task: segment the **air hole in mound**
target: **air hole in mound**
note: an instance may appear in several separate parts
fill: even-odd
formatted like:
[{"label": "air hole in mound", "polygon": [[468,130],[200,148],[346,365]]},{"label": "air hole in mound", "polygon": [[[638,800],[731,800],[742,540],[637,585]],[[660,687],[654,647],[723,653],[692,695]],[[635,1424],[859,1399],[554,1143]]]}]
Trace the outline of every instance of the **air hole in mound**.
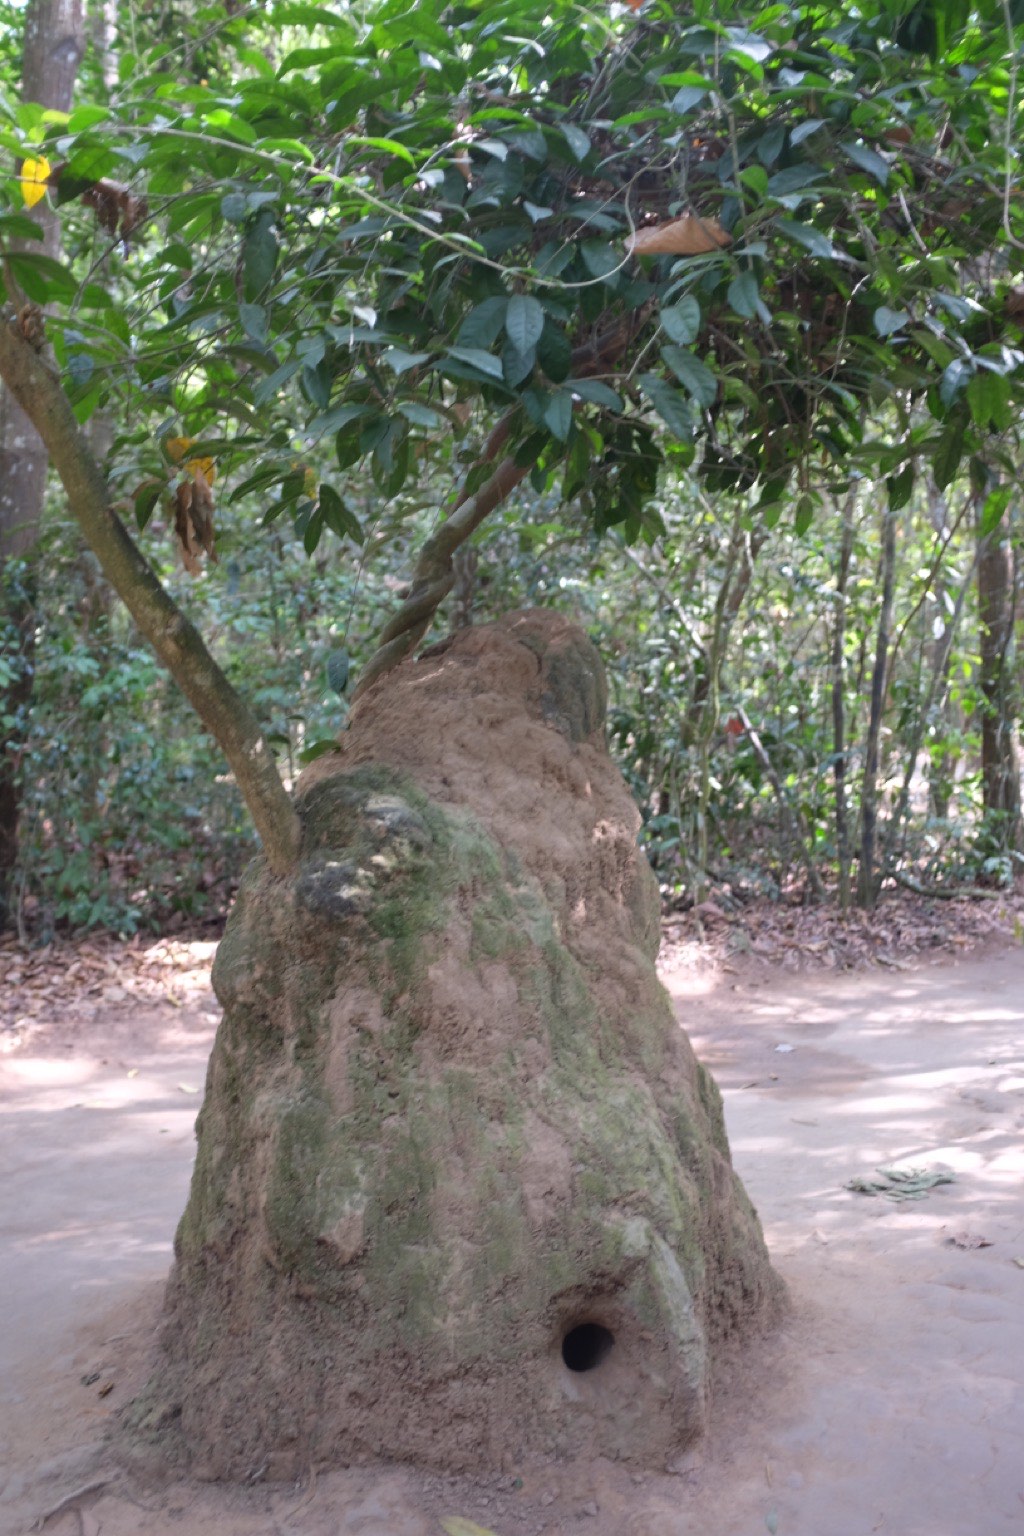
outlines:
[{"label": "air hole in mound", "polygon": [[599,1324],[588,1322],[576,1326],[567,1332],[562,1341],[562,1358],[568,1369],[574,1372],[585,1372],[595,1369],[606,1359],[614,1344],[614,1336],[608,1329]]}]

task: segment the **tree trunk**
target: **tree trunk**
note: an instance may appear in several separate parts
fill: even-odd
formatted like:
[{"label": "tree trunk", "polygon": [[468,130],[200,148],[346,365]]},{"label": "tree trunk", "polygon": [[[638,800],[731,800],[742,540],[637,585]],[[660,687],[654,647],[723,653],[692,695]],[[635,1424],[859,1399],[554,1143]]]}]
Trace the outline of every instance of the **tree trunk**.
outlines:
[{"label": "tree trunk", "polygon": [[[48,467],[46,452],[28,417],[6,390],[0,390],[0,632],[12,676],[0,693],[0,721],[7,720],[0,757],[0,929],[5,925],[9,912],[11,882],[17,858],[17,828],[19,804],[18,765],[32,691],[35,616],[31,562],[39,534]],[[21,99],[55,110],[70,111],[76,74],[84,51],[83,0],[30,0],[25,15]],[[56,257],[61,237],[57,217],[44,200],[31,215],[44,232],[42,242],[27,242],[26,247]]]},{"label": "tree trunk", "polygon": [[1007,529],[998,529],[982,542],[977,572],[981,664],[980,683],[985,702],[982,714],[982,771],[984,812],[991,831],[995,833],[1001,848],[1016,848],[1020,838],[1020,766],[1017,736],[1018,694],[1014,672],[1015,582],[1013,545]]},{"label": "tree trunk", "polygon": [[853,515],[854,499],[852,494],[843,514],[843,519],[836,591],[836,606],[832,645],[832,697],[834,781],[835,785],[835,819],[839,902],[841,910],[846,911],[850,904],[850,845],[846,794],[847,768],[845,730],[845,644],[848,577],[853,547]]},{"label": "tree trunk", "polygon": [[[929,796],[931,815],[943,821],[948,817],[959,754],[948,745],[955,727],[946,686],[951,646],[946,644],[951,621],[950,585],[944,563],[937,573],[934,586],[937,617],[929,647],[934,678],[941,666],[947,668],[938,679],[937,716],[925,723],[934,743],[930,753],[929,770]],[[929,517],[937,538],[946,536],[949,529],[949,512],[946,498],[932,484],[929,489]]]},{"label": "tree trunk", "polygon": [[873,908],[877,899],[879,883],[875,871],[878,789],[879,749],[888,678],[889,646],[892,623],[896,542],[896,511],[887,506],[883,519],[883,531],[881,565],[882,594],[879,615],[866,740],[861,802],[861,845],[858,875],[858,904],[865,909]]}]

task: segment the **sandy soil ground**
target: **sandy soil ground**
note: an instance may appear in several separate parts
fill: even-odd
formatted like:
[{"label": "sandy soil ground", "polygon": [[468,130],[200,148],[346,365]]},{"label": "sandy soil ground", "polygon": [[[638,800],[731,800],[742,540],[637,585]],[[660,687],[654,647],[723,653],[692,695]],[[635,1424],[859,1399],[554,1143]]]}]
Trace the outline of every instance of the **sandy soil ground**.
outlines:
[{"label": "sandy soil ground", "polygon": [[[157,996],[98,997],[86,1014],[36,1005],[28,1026],[8,1030],[0,1067],[0,1169],[0,1531],[74,1536],[440,1536],[448,1516],[505,1536],[756,1536],[767,1529],[782,1536],[991,1536],[1024,1529],[1024,954],[1020,947],[929,968],[805,976],[667,969],[680,1018],[724,1090],[735,1162],[763,1218],[773,1255],[791,1290],[792,1314],[775,1336],[748,1344],[717,1391],[712,1433],[671,1476],[638,1476],[610,1463],[526,1466],[505,1477],[451,1482],[387,1468],[364,1468],[291,1485],[230,1489],[163,1481],[121,1468],[103,1444],[112,1418],[143,1380],[176,1220],[184,1204],[193,1146],[192,1130],[216,1015],[199,971],[178,971],[171,1006]],[[891,1164],[951,1168],[957,1180],[902,1205],[846,1191],[845,1181]]]}]

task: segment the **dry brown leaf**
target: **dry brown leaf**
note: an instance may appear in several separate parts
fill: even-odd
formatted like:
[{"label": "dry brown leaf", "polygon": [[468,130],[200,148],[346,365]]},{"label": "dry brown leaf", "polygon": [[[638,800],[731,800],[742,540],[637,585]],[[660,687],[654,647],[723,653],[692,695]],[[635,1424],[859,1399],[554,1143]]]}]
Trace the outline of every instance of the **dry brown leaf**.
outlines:
[{"label": "dry brown leaf", "polygon": [[214,500],[210,483],[202,469],[197,467],[192,476],[193,491],[190,515],[195,534],[201,545],[211,560],[216,561],[213,518]]},{"label": "dry brown leaf", "polygon": [[948,1245],[964,1250],[973,1250],[993,1246],[992,1241],[978,1235],[966,1232],[962,1232],[951,1236],[946,1240]]},{"label": "dry brown leaf", "polygon": [[174,532],[180,548],[185,569],[191,575],[197,575],[201,569],[200,554],[204,550],[211,560],[216,561],[213,516],[214,502],[212,490],[203,472],[197,468],[189,479],[182,480],[176,488],[174,500],[175,511]]},{"label": "dry brown leaf", "polygon": [[627,240],[627,250],[633,254],[646,256],[668,254],[691,256],[713,252],[732,243],[732,238],[715,218],[703,218],[691,212],[671,221],[638,229]]}]

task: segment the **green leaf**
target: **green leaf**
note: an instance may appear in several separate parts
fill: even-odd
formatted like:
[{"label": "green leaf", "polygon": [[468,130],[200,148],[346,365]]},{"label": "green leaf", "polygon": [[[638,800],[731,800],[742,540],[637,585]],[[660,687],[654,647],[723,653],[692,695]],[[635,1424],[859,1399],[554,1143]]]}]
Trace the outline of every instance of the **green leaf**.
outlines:
[{"label": "green leaf", "polygon": [[880,154],[866,146],[852,141],[846,141],[841,146],[853,162],[885,187],[890,173],[890,165]]},{"label": "green leaf", "polygon": [[804,139],[812,135],[825,125],[821,118],[811,118],[802,122],[792,129],[790,133],[790,142],[793,147],[797,147]]},{"label": "green leaf", "polygon": [[531,346],[523,353],[509,340],[505,344],[502,354],[502,366],[504,380],[511,388],[515,388],[529,377],[533,370],[536,359],[536,348]]},{"label": "green leaf", "polygon": [[256,405],[263,405],[270,401],[277,393],[280,388],[297,373],[303,362],[300,358],[292,358],[280,366],[270,375],[258,383],[253,392],[253,400]]},{"label": "green leaf", "polygon": [[771,315],[761,298],[758,283],[753,272],[748,271],[740,274],[728,285],[728,302],[735,313],[746,319],[760,318],[765,324],[770,323]]},{"label": "green leaf", "polygon": [[948,407],[952,405],[957,397],[967,386],[972,376],[971,366],[965,361],[957,358],[945,368],[940,382],[939,393],[942,403]]},{"label": "green leaf", "polygon": [[325,519],[321,509],[314,509],[308,517],[302,530],[303,545],[308,556],[312,556],[319,544],[325,524]]},{"label": "green leaf", "polygon": [[249,212],[245,194],[238,191],[232,191],[221,198],[220,209],[222,216],[229,222],[240,224],[244,222]]},{"label": "green leaf", "polygon": [[350,662],[349,653],[344,649],[339,649],[330,653],[327,659],[326,668],[327,680],[329,688],[341,697],[346,690],[350,674]]},{"label": "green leaf", "polygon": [[621,396],[600,380],[590,379],[566,379],[565,388],[589,403],[597,404],[618,413],[624,408]]},{"label": "green leaf", "polygon": [[6,259],[14,279],[29,300],[41,304],[73,300],[78,290],[78,285],[71,272],[56,260],[39,252],[28,254],[17,252],[8,252]]},{"label": "green leaf", "polygon": [[822,231],[811,225],[796,221],[778,219],[776,226],[781,234],[804,247],[813,255],[821,257],[830,257],[834,255],[834,249],[831,239]]},{"label": "green leaf", "polygon": [[67,125],[67,133],[76,135],[101,122],[108,120],[111,116],[110,109],[96,104],[86,104],[75,109],[68,120]]},{"label": "green leaf", "polygon": [[447,352],[449,356],[468,365],[482,373],[499,381],[503,379],[503,369],[501,360],[490,353],[478,348],[459,347],[448,347]]},{"label": "green leaf", "polygon": [[242,302],[239,306],[239,317],[246,334],[253,340],[260,343],[265,342],[267,338],[269,325],[268,313],[264,306]]},{"label": "green leaf", "polygon": [[572,363],[572,347],[564,331],[548,318],[537,346],[537,356],[540,367],[551,381],[557,383],[562,382],[569,374]]},{"label": "green leaf", "polygon": [[273,212],[269,209],[262,209],[255,217],[245,237],[243,248],[243,273],[245,300],[254,303],[263,293],[273,279],[277,263],[278,243]]},{"label": "green leaf", "polygon": [[484,1528],[467,1519],[461,1517],[449,1516],[441,1519],[440,1523],[447,1536],[497,1536],[490,1528]]},{"label": "green leaf", "polygon": [[345,144],[347,148],[353,145],[361,145],[377,149],[388,155],[402,159],[415,169],[416,161],[408,147],[395,140],[387,138],[352,135],[346,137]]},{"label": "green leaf", "polygon": [[987,497],[984,503],[979,526],[982,538],[992,534],[1001,522],[1014,491],[1014,485],[1007,484],[995,488]]},{"label": "green leaf", "polygon": [[159,480],[152,480],[144,483],[136,492],[134,499],[134,513],[137,526],[141,531],[146,527],[162,494],[166,489],[166,482]]},{"label": "green leaf", "polygon": [[591,149],[591,142],[587,134],[580,128],[574,124],[562,122],[559,126],[560,130],[577,160],[582,162]]},{"label": "green leaf", "polygon": [[884,305],[874,310],[873,321],[876,331],[881,337],[886,338],[900,330],[910,321],[910,316],[906,310],[896,310]]},{"label": "green leaf", "polygon": [[461,324],[456,339],[459,346],[465,348],[487,350],[492,346],[503,328],[509,300],[504,296],[495,296],[484,300],[474,308]]},{"label": "green leaf", "polygon": [[693,418],[689,400],[656,374],[644,373],[639,376],[639,383],[645,395],[658,414],[677,438],[683,441],[691,441],[693,437]]},{"label": "green leaf", "polygon": [[388,367],[397,375],[401,376],[408,371],[421,365],[430,360],[432,354],[427,352],[408,352],[398,347],[390,347],[381,356],[381,362]]},{"label": "green leaf", "polygon": [[539,341],[545,326],[545,312],[538,300],[532,297],[516,294],[508,300],[504,319],[505,331],[517,352],[522,355],[529,354]]},{"label": "green leaf", "polygon": [[329,484],[321,483],[318,492],[318,504],[327,527],[339,537],[348,537],[360,545],[364,540],[364,532],[358,519],[351,511],[342,498]]},{"label": "green leaf", "polygon": [[816,503],[812,495],[806,493],[799,498],[796,506],[794,520],[794,529],[797,536],[802,538],[808,531],[813,521]]},{"label": "green leaf", "polygon": [[715,403],[718,397],[718,379],[705,364],[692,353],[674,345],[664,345],[661,350],[662,359],[701,407],[709,407]]},{"label": "green leaf", "polygon": [[967,400],[972,420],[984,432],[991,425],[997,432],[1009,429],[1012,417],[1009,380],[1005,376],[980,367],[967,384]]},{"label": "green leaf", "polygon": [[904,506],[910,501],[915,481],[915,464],[911,461],[897,474],[887,478],[888,503],[891,510],[898,510]]},{"label": "green leaf", "polygon": [[43,228],[27,215],[18,213],[7,213],[0,216],[0,238],[7,239],[25,239],[35,241],[41,241],[45,238]]},{"label": "green leaf", "polygon": [[683,346],[688,346],[697,339],[701,324],[701,312],[699,303],[693,295],[687,293],[673,305],[662,307],[660,311],[660,322],[671,341]]},{"label": "green leaf", "polygon": [[604,242],[590,240],[582,242],[581,253],[584,264],[593,277],[606,280],[615,276],[623,263],[623,256],[621,251]]},{"label": "green leaf", "polygon": [[314,419],[309,425],[310,434],[324,434],[332,431],[345,430],[354,422],[372,413],[373,407],[364,403],[347,402],[338,405],[325,414]]},{"label": "green leaf", "polygon": [[542,418],[554,437],[560,441],[566,441],[572,422],[572,398],[567,390],[560,389],[551,393],[543,410]]},{"label": "green leaf", "polygon": [[398,401],[396,408],[404,417],[414,425],[430,430],[436,430],[446,425],[446,418],[438,412],[421,403],[413,401]]},{"label": "green leaf", "polygon": [[938,490],[942,491],[951,483],[957,472],[963,453],[965,430],[965,424],[962,414],[958,413],[956,417],[950,420],[940,437],[934,451],[932,466],[933,477]]},{"label": "green leaf", "polygon": [[321,738],[303,749],[298,755],[299,763],[307,764],[328,753],[340,753],[342,749],[340,744],[335,738]]}]

